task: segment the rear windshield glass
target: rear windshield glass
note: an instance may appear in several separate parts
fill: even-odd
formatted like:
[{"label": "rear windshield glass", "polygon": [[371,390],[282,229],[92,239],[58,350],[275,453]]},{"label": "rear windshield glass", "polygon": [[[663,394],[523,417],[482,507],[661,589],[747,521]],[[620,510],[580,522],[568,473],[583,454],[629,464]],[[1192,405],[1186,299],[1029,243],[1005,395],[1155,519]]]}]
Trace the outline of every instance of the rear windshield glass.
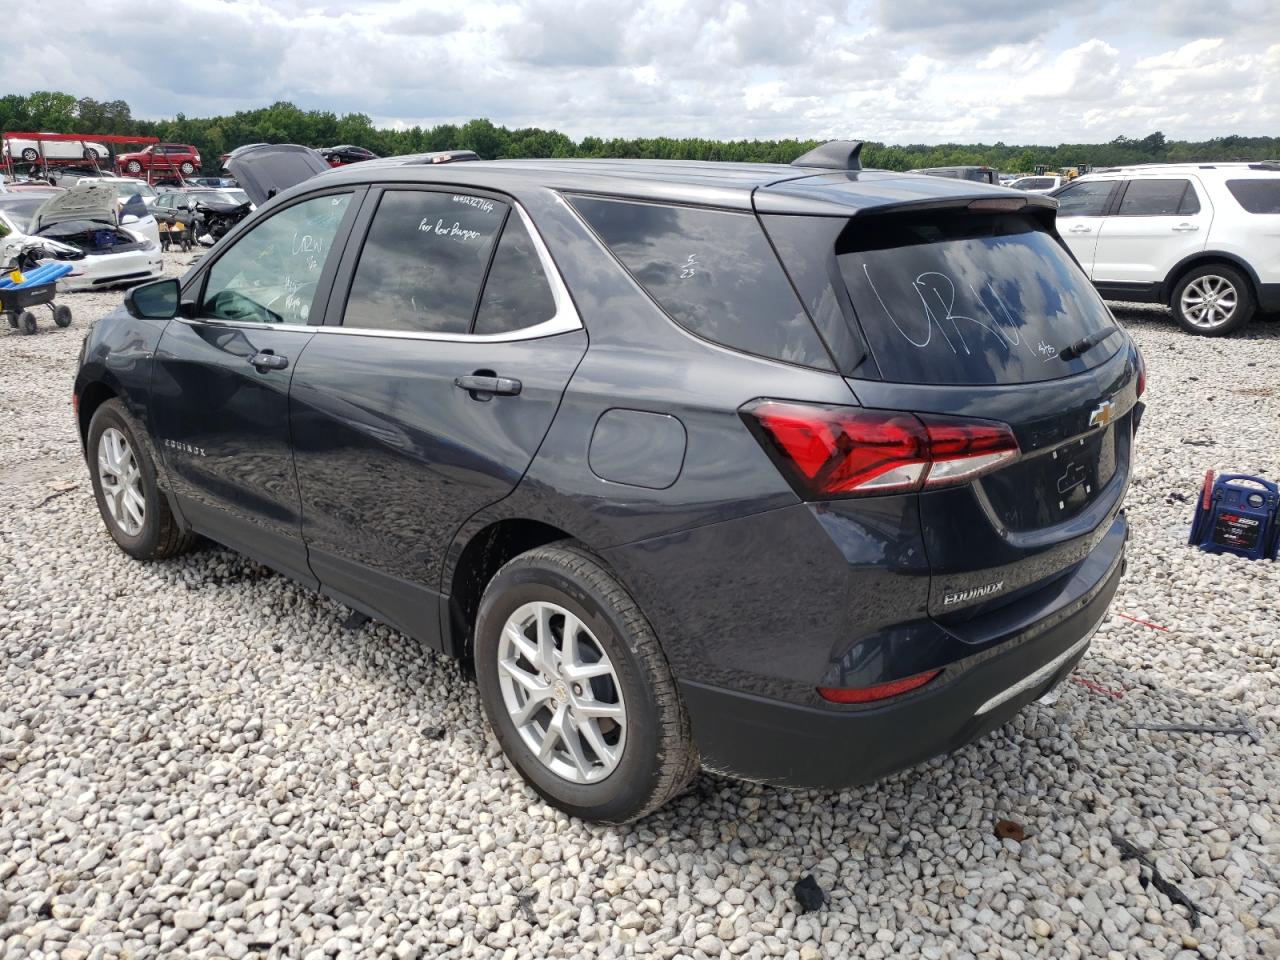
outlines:
[{"label": "rear windshield glass", "polygon": [[1123,338],[1112,335],[1076,357],[1068,347],[1089,336],[1119,331],[1099,295],[1058,241],[1031,217],[970,215],[928,219],[890,218],[852,222],[837,242],[837,261],[875,360],[885,378],[896,382],[981,385],[1045,381],[1088,370],[1114,354]]},{"label": "rear windshield glass", "polygon": [[698,336],[733,349],[798,364],[831,370],[832,362],[767,241],[756,218],[748,213],[574,196],[571,203],[636,280],[672,319]]},{"label": "rear windshield glass", "polygon": [[1247,212],[1254,214],[1280,214],[1280,178],[1272,179],[1260,179],[1246,179],[1228,180],[1226,186],[1233,196]]}]

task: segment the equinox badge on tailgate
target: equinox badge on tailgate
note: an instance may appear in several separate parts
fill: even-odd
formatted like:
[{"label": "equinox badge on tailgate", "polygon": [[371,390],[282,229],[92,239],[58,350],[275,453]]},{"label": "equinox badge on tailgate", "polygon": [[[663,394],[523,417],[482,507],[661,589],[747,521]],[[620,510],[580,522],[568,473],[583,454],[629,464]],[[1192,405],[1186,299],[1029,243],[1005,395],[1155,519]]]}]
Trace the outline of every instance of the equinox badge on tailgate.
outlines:
[{"label": "equinox badge on tailgate", "polygon": [[1003,580],[962,591],[945,594],[943,600],[943,605],[949,605],[991,595],[999,592],[1003,587]]}]

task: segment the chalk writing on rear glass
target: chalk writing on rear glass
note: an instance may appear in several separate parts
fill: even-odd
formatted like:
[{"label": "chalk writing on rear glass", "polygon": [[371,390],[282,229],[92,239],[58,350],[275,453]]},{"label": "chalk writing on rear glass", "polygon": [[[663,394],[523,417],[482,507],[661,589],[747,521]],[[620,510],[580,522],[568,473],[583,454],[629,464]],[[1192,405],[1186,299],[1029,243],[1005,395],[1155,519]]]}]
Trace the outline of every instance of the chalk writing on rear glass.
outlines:
[{"label": "chalk writing on rear glass", "polygon": [[1034,357],[1045,362],[1058,358],[1058,349],[1042,340],[1034,347],[1020,336],[1019,325],[995,289],[988,283],[984,288],[997,309],[995,313],[988,304],[988,299],[969,286],[974,301],[985,315],[986,319],[958,312],[956,283],[948,275],[934,271],[921,272],[912,282],[912,287],[920,301],[923,312],[916,321],[902,320],[890,310],[871,277],[867,265],[862,265],[867,282],[889,321],[905,340],[920,350],[932,344],[935,331],[954,353],[972,354],[971,341],[975,349],[982,349],[978,342],[988,335],[1008,355],[1012,347],[1021,345]]},{"label": "chalk writing on rear glass", "polygon": [[702,266],[695,254],[690,254],[686,260],[680,266],[680,279],[688,279],[696,275],[697,272]]}]

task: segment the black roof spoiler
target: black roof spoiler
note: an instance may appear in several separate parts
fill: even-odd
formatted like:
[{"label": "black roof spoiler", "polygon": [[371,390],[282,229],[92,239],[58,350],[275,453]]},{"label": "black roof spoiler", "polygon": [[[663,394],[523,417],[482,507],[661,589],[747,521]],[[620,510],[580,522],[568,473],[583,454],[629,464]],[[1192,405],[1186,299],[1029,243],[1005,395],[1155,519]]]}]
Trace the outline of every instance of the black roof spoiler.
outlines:
[{"label": "black roof spoiler", "polygon": [[807,152],[792,162],[791,166],[839,171],[861,171],[860,155],[863,145],[863,141],[834,140],[823,144]]}]

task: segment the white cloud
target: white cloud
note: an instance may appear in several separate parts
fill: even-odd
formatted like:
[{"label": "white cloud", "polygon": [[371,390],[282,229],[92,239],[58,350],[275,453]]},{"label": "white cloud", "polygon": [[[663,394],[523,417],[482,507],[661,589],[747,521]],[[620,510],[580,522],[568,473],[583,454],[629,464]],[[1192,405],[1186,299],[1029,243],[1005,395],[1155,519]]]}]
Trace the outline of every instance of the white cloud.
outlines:
[{"label": "white cloud", "polygon": [[[1273,0],[1225,0],[1217,7],[1198,0],[1169,0],[1157,7],[1114,0],[1081,0],[1068,6],[995,0],[797,0],[784,5],[756,0],[514,0],[351,0],[341,5],[320,0],[97,0],[93,18],[67,18],[24,39],[20,90],[57,89],[101,99],[126,99],[140,116],[207,115],[290,100],[302,107],[365,113],[389,123],[426,125],[484,116],[511,126],[551,126],[574,136],[857,137],[894,142],[987,141],[1059,143],[1143,135],[1159,128],[1170,138],[1272,133],[1280,126],[1280,5]],[[154,69],[156,37],[188,37],[183,70]]]}]

